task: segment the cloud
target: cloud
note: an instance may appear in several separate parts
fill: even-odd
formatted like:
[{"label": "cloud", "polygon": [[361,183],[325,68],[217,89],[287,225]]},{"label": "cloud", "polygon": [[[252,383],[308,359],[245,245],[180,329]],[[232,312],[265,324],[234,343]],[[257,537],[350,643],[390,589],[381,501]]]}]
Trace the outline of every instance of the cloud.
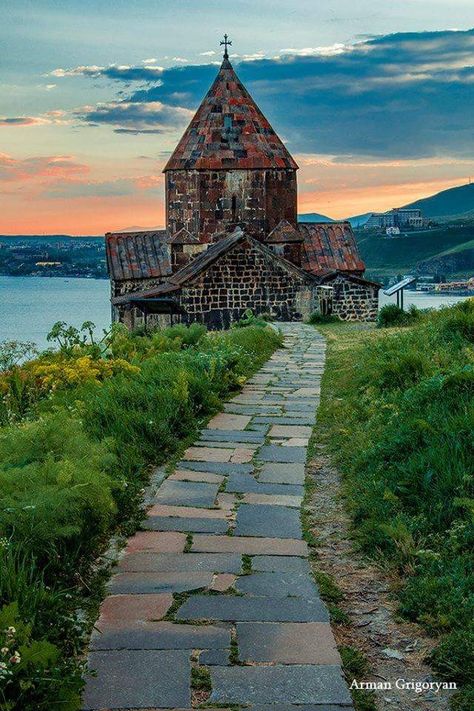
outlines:
[{"label": "cloud", "polygon": [[[164,70],[162,66],[149,66],[149,65],[141,66],[117,65],[114,64],[104,67],[94,65],[86,66],[80,66],[68,69],[58,68],[50,72],[48,76],[53,76],[58,78],[80,76],[91,78],[104,78],[117,81],[130,82],[134,81],[149,82],[155,82],[159,80]],[[149,59],[150,65],[154,63],[156,59]]]},{"label": "cloud", "polygon": [[89,166],[76,162],[72,156],[63,155],[51,156],[38,156],[21,159],[17,159],[7,154],[0,154],[0,180],[7,181],[14,181],[34,179],[39,177],[43,178],[54,179],[60,178],[65,179],[89,173]]},{"label": "cloud", "polygon": [[20,116],[22,117],[4,117],[0,118],[0,126],[9,127],[31,126],[43,123],[38,117]]},{"label": "cloud", "polygon": [[[352,44],[337,43],[329,46],[284,49],[275,57],[264,57],[262,52],[242,56],[236,67],[239,75],[292,152],[303,154],[353,155],[370,157],[419,158],[434,156],[464,156],[472,151],[472,116],[474,112],[474,30],[403,33],[373,37],[360,37]],[[54,76],[101,77],[123,82],[142,81],[142,87],[122,93],[123,101],[101,105],[78,112],[76,116],[89,123],[113,125],[115,131],[125,134],[158,133],[176,128],[190,118],[215,77],[216,69],[209,50],[200,56],[209,57],[208,64],[168,67],[111,65],[107,67],[89,66],[55,70]]]},{"label": "cloud", "polygon": [[109,124],[120,128],[115,129],[120,132],[151,132],[158,133],[173,130],[178,126],[182,125],[191,118],[193,112],[184,108],[166,105],[158,101],[145,103],[128,102],[124,101],[99,104],[95,107],[87,106],[74,112],[75,116],[90,125]]},{"label": "cloud", "polygon": [[[241,61],[236,67],[239,75],[280,135],[286,139],[289,149],[296,153],[341,154],[402,158],[450,155],[462,157],[472,152],[472,116],[474,112],[474,30],[433,32],[403,33],[364,39],[354,44],[290,50],[275,58],[262,58],[258,61]],[[158,101],[195,109],[215,76],[215,69],[211,64],[164,69],[160,85],[136,90],[128,99],[132,102]]]},{"label": "cloud", "polygon": [[2,117],[0,117],[0,127],[7,127],[42,126],[50,124],[66,124],[70,122],[65,111],[57,110],[53,110],[39,116]]}]

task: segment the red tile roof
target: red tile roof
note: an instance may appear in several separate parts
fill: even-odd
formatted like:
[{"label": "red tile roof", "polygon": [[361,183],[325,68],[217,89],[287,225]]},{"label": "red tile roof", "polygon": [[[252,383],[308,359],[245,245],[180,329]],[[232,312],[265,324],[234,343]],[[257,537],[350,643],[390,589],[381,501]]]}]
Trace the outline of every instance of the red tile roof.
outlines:
[{"label": "red tile roof", "polygon": [[140,279],[166,276],[172,274],[168,246],[166,242],[167,234],[166,229],[156,231],[147,231],[123,233],[106,233],[106,251],[108,268],[110,277],[115,280],[134,279]]},{"label": "red tile roof", "polygon": [[163,171],[181,169],[211,170],[226,169],[298,169],[297,165],[288,151],[237,76],[229,60],[225,58],[215,80]]},{"label": "red tile roof", "polygon": [[349,222],[315,223],[303,223],[298,223],[298,229],[303,238],[302,268],[316,275],[331,271],[352,272],[362,273],[365,269],[365,265],[359,255],[353,231]]}]

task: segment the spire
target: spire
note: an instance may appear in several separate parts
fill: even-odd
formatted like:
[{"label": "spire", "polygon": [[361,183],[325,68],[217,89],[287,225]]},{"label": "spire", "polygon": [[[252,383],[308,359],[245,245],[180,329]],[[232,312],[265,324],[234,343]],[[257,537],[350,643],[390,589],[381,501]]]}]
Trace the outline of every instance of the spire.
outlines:
[{"label": "spire", "polygon": [[206,170],[287,169],[296,170],[298,166],[272,127],[239,79],[228,58],[227,49],[231,41],[224,34],[224,58],[219,71],[212,85],[163,171],[174,170]]},{"label": "spire", "polygon": [[224,40],[220,42],[221,47],[223,44],[224,48],[224,52],[223,57],[224,59],[228,59],[229,57],[227,50],[228,46],[232,46],[232,41],[228,40],[228,35],[224,33]]}]

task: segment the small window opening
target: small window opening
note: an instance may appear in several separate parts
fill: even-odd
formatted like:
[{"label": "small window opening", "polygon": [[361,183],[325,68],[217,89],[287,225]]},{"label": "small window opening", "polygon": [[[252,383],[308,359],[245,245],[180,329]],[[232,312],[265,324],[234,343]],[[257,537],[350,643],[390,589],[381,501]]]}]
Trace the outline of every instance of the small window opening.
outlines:
[{"label": "small window opening", "polygon": [[231,203],[232,217],[232,221],[236,221],[237,207],[237,199],[235,195],[233,196],[232,197]]}]

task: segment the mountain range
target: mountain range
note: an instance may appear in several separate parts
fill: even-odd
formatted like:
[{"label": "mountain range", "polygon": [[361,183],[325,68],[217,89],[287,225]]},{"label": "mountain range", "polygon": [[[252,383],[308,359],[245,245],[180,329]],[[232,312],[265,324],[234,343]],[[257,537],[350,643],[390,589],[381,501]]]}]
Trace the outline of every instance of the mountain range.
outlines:
[{"label": "mountain range", "polygon": [[[448,189],[427,197],[402,206],[405,208],[417,208],[421,210],[424,217],[437,219],[437,221],[444,222],[448,219],[458,219],[467,218],[474,219],[474,184],[469,183],[464,185]],[[330,222],[334,220],[328,216],[316,213],[303,214],[298,215],[299,221],[318,222]],[[352,216],[344,219],[350,222],[353,228],[361,227],[366,223],[373,213],[369,212],[363,214]]]}]

